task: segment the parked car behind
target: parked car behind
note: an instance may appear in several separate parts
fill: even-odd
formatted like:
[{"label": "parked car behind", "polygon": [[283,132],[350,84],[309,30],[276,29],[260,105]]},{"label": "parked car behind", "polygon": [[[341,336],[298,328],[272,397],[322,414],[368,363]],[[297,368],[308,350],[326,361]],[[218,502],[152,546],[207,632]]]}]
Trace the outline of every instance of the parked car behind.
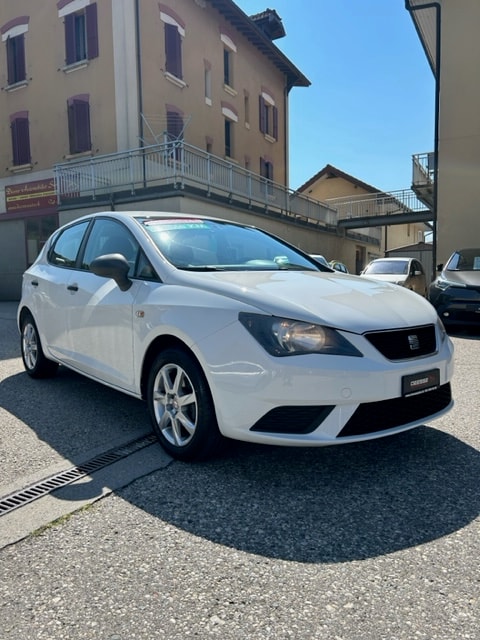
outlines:
[{"label": "parked car behind", "polygon": [[324,266],[329,267],[331,268],[327,260],[323,255],[319,254],[310,254],[311,257],[316,261]]},{"label": "parked car behind", "polygon": [[348,269],[345,264],[336,260],[332,260],[329,262],[329,266],[335,270],[344,273],[349,273]]},{"label": "parked car behind", "polygon": [[440,274],[430,286],[429,291],[429,298],[445,325],[459,325],[480,327],[480,248],[472,248],[455,251],[444,266],[439,264]]},{"label": "parked car behind", "polygon": [[420,261],[414,258],[402,257],[389,257],[372,260],[362,272],[360,275],[383,282],[388,282],[400,285],[417,293],[425,297],[427,296],[427,282],[424,268]]},{"label": "parked car behind", "polygon": [[62,365],[147,403],[153,429],[165,450],[178,459],[189,460],[210,457],[226,438],[277,445],[321,446],[361,441],[402,432],[441,416],[452,407],[450,381],[453,370],[453,347],[433,306],[412,292],[349,275],[340,275],[284,241],[257,228],[193,214],[105,211],[84,216],[55,231],[24,276],[18,314],[22,358],[27,373],[33,378],[49,377]]}]

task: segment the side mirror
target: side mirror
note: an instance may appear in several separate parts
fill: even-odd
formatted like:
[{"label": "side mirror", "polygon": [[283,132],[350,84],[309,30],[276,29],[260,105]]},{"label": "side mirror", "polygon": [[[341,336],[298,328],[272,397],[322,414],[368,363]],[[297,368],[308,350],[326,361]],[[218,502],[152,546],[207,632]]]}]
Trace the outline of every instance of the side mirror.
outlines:
[{"label": "side mirror", "polygon": [[442,263],[438,264],[437,265],[437,271],[442,271],[444,266],[444,264]]},{"label": "side mirror", "polygon": [[113,279],[122,291],[126,291],[131,287],[132,282],[128,277],[128,273],[130,266],[128,262],[122,254],[115,253],[100,256],[92,261],[90,265],[90,269],[95,275]]}]

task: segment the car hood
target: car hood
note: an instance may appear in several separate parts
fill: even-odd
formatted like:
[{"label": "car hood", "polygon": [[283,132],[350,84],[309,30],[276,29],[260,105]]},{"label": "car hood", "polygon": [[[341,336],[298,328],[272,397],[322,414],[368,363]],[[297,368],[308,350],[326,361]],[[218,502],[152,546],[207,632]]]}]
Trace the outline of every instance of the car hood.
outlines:
[{"label": "car hood", "polygon": [[263,313],[318,323],[359,333],[371,330],[398,328],[435,323],[438,317],[433,307],[417,294],[395,285],[377,282],[351,275],[288,270],[283,271],[223,272],[201,273],[189,272],[177,272],[176,283],[222,295],[254,307]]},{"label": "car hood", "polygon": [[446,271],[443,271],[441,277],[451,282],[456,283],[463,285],[479,287],[480,285],[480,271],[457,271],[450,270]]}]

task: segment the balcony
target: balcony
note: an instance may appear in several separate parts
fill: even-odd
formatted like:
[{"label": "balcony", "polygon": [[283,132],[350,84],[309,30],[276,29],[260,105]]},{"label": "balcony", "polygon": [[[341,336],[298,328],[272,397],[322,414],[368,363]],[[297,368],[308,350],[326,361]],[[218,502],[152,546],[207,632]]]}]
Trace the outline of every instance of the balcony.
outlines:
[{"label": "balcony", "polygon": [[[324,203],[316,201],[242,168],[234,163],[212,155],[181,140],[177,140],[117,153],[73,160],[55,165],[54,172],[59,207],[64,209],[85,207],[95,205],[131,202],[141,199],[148,200],[175,196],[181,191],[247,209],[255,213],[283,218],[288,222],[311,225],[325,231],[337,232],[338,215],[335,208]],[[355,234],[360,240],[380,244],[380,229],[373,229],[364,234]]]},{"label": "balcony", "polygon": [[429,223],[432,219],[432,212],[416,194],[413,190],[406,189],[392,192],[378,192],[356,196],[342,197],[327,200],[327,204],[331,206],[338,212],[338,226],[347,229],[357,229],[379,225],[385,226],[401,224],[418,223]]},{"label": "balcony", "polygon": [[434,194],[435,172],[435,153],[422,153],[413,156],[412,175],[412,189],[420,200],[432,211],[434,210]]}]

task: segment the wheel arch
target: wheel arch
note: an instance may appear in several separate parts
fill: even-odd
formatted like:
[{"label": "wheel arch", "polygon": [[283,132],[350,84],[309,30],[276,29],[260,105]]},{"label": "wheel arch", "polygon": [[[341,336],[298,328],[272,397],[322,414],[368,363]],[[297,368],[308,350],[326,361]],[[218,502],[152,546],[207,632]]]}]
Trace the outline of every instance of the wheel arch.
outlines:
[{"label": "wheel arch", "polygon": [[202,372],[203,368],[195,354],[189,346],[179,338],[172,335],[163,335],[155,338],[149,346],[145,354],[141,370],[140,389],[142,397],[145,401],[147,393],[147,383],[150,369],[158,353],[168,348],[178,348],[186,353],[195,360]]}]

